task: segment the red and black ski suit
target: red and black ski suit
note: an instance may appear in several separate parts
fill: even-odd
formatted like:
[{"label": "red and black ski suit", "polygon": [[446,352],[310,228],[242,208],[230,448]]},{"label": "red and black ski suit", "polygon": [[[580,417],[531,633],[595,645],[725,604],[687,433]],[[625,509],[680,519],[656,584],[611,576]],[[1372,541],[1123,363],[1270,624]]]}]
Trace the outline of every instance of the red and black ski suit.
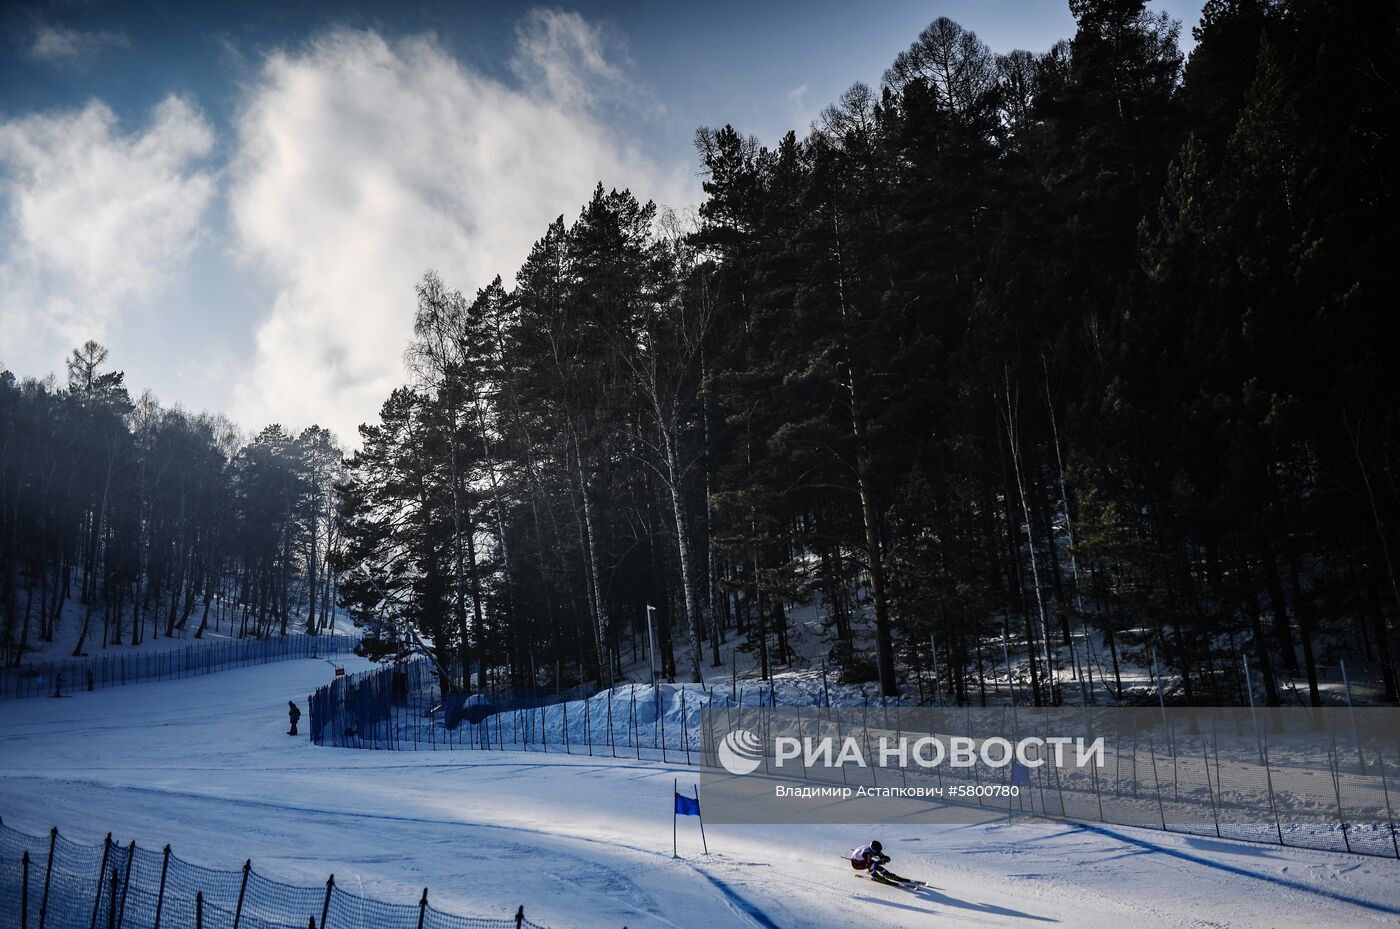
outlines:
[{"label": "red and black ski suit", "polygon": [[853,849],[850,855],[850,861],[854,870],[866,870],[872,877],[885,877],[884,865],[890,861],[890,857],[866,845]]}]

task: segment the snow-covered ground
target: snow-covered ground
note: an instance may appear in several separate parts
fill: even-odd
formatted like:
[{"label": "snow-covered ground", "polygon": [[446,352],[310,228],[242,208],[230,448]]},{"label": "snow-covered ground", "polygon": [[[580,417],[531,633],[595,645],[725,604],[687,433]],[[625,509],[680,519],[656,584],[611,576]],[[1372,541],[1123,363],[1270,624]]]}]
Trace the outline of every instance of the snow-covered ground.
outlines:
[{"label": "snow-covered ground", "polygon": [[[160,635],[153,635],[150,622],[143,622],[142,641],[136,645],[131,644],[132,631],[129,611],[124,615],[122,643],[110,643],[104,640],[104,629],[100,610],[93,615],[83,647],[83,657],[146,655],[238,640],[238,615],[236,610],[211,610],[208,626],[199,638],[194,637],[200,626],[201,611],[196,609],[184,627],[168,637],[164,635],[164,619],[160,624]],[[23,664],[37,664],[72,659],[83,627],[86,609],[74,596],[64,601],[52,643],[40,640],[32,627],[22,659]],[[342,611],[337,610],[335,628],[322,633],[358,636],[358,631]],[[289,621],[288,634],[304,632],[304,620]],[[21,597],[19,610],[22,614],[24,609]]]},{"label": "snow-covered ground", "polygon": [[[1076,623],[1073,628],[1074,650],[1055,640],[1051,643],[1059,668],[1057,680],[1065,705],[1118,705],[1113,686],[1113,665],[1109,645],[1103,634]],[[770,673],[777,681],[795,680],[809,690],[821,691],[823,659],[832,645],[825,629],[828,608],[819,595],[812,602],[786,605],[791,662],[779,664],[770,644]],[[1319,687],[1324,705],[1346,705],[1349,695],[1340,663],[1332,655],[1345,654],[1351,697],[1357,705],[1387,704],[1380,688],[1378,663],[1361,659],[1354,643],[1341,643],[1324,636],[1317,641]],[[756,651],[748,647],[747,636],[730,633],[719,649],[720,665],[712,666],[710,644],[704,646],[703,676],[711,688],[743,688],[752,694],[763,682]],[[1030,670],[1023,641],[1013,640],[1005,653],[999,639],[986,643],[986,698],[991,706],[1011,703],[1005,655],[1009,658],[1016,700],[1024,705],[1031,701]],[[1169,703],[1181,685],[1174,668],[1154,669],[1140,648],[1120,645],[1118,669],[1127,702],[1156,702],[1156,670],[1160,670]],[[905,702],[915,703],[931,694],[935,677],[932,666],[913,668],[901,662],[899,683]],[[1275,668],[1276,685],[1284,705],[1307,705],[1307,678],[1290,678],[1281,666]],[[645,655],[645,640],[640,638],[637,656],[623,646],[623,680],[648,684],[652,669]],[[867,655],[874,655],[873,608],[864,602],[855,615],[856,649]],[[878,701],[878,685],[872,680],[863,684],[839,685],[843,696],[831,698],[835,705],[858,705]],[[1262,704],[1266,691],[1253,651],[1249,651],[1255,700]],[[1119,630],[1123,642],[1150,637],[1149,630]],[[685,675],[684,641],[674,645],[679,669]],[[828,687],[837,689],[838,669],[828,662]],[[947,669],[942,669],[941,697],[951,699]],[[1087,675],[1083,690],[1073,672],[1076,662]],[[1235,650],[1238,642],[1217,642],[1222,654]],[[969,683],[970,700],[981,701],[975,681]],[[1238,662],[1231,662],[1231,676],[1240,673]],[[1233,678],[1228,687],[1241,686],[1242,678]],[[1020,629],[1021,620],[1014,617],[1011,629]],[[924,649],[919,660],[927,660],[928,652]]]},{"label": "snow-covered ground", "polygon": [[[1140,831],[1064,825],[850,826],[707,826],[711,855],[702,857],[695,820],[681,820],[681,860],[671,859],[671,789],[676,778],[684,791],[696,780],[695,769],[646,762],[509,752],[381,752],[323,748],[284,735],[286,704],[329,680],[333,669],[325,661],[299,660],[59,699],[0,704],[0,814],[8,824],[37,833],[56,823],[73,840],[96,842],[110,829],[117,839],[157,848],[167,842],[186,860],[232,871],[249,855],[261,872],[314,887],[331,871],[345,890],[411,904],[426,885],[436,906],[471,915],[506,917],[522,902],[531,920],[558,929],[605,927],[864,927],[1061,925],[1089,929],[1168,927],[1386,926],[1400,921],[1400,862]],[[858,882],[840,858],[851,845],[879,836],[901,873],[931,882],[920,894]],[[368,665],[350,658],[351,672]]]}]

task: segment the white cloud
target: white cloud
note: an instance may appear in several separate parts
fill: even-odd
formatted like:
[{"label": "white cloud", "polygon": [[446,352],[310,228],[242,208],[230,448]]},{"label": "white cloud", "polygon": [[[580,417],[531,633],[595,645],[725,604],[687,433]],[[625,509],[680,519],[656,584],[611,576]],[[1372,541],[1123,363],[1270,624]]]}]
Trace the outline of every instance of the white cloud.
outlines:
[{"label": "white cloud", "polygon": [[554,216],[574,217],[597,181],[663,200],[683,182],[662,176],[597,115],[602,95],[625,87],[625,73],[606,58],[600,34],[572,14],[546,13],[526,17],[512,64],[523,85],[513,88],[462,65],[430,37],[390,41],[371,31],[334,31],[299,49],[272,54],[253,82],[237,120],[237,150],[231,166],[230,209],[239,254],[276,289],[270,310],[257,327],[255,357],[237,384],[234,415],[245,424],[319,422],[354,443],[356,424],[373,420],[389,391],[403,380],[402,352],[411,334],[414,284],[426,269],[435,268],[452,284],[469,292],[499,274],[508,280]]},{"label": "white cloud", "polygon": [[0,123],[0,261],[0,357],[16,368],[22,361],[39,373],[57,366],[67,349],[87,338],[103,338],[113,317],[129,304],[157,295],[181,269],[196,241],[200,220],[214,190],[213,178],[199,165],[212,148],[213,135],[203,116],[184,100],[171,96],[155,108],[148,126],[123,135],[110,108],[96,101],[79,110],[28,116]]},{"label": "white cloud", "polygon": [[29,53],[32,58],[49,64],[86,69],[101,52],[110,47],[126,47],[130,43],[125,33],[102,31],[78,31],[59,26],[41,24],[36,29]]},{"label": "white cloud", "polygon": [[815,111],[808,99],[809,86],[806,82],[789,90],[785,96],[788,106],[787,124],[795,129],[810,124],[816,115]]},{"label": "white cloud", "polygon": [[536,8],[521,19],[516,28],[516,49],[509,62],[512,71],[526,88],[567,107],[593,106],[604,96],[626,98],[628,61],[618,42],[606,35],[602,27],[589,23],[576,13],[547,8]]}]

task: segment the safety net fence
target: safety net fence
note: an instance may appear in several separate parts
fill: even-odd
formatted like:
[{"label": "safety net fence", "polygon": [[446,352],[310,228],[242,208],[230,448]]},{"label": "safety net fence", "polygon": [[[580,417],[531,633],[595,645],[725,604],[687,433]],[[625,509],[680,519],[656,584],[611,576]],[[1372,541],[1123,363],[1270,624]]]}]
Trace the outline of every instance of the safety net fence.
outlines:
[{"label": "safety net fence", "polygon": [[372,926],[376,929],[543,929],[525,918],[523,906],[504,918],[457,915],[432,906],[426,887],[415,903],[391,903],[350,893],[337,886],[332,874],[322,886],[302,886],[260,872],[248,860],[239,870],[219,870],[188,862],[174,855],[168,845],[158,850],[118,842],[109,834],[100,846],[71,842],[54,828],[45,836],[30,835],[0,822],[0,925],[22,929],[309,929],[345,929]]}]

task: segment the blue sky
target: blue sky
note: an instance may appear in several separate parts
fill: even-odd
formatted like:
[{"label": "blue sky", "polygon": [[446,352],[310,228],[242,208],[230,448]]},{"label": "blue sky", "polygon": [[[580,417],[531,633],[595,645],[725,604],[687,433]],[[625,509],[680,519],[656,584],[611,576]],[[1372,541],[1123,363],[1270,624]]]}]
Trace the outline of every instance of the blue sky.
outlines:
[{"label": "blue sky", "polygon": [[[806,124],[855,80],[876,84],[886,66],[936,16],[947,15],[978,34],[994,51],[1041,50],[1074,32],[1067,5],[1056,0],[849,3],[723,2],[700,4],[586,2],[560,7],[498,2],[209,4],[61,3],[6,7],[0,19],[0,286],[0,362],[25,376],[60,370],[67,350],[88,336],[107,342],[133,388],[152,388],[163,402],[225,412],[249,430],[274,420],[296,427],[319,421],[348,439],[402,377],[401,356],[411,328],[413,281],[430,266],[463,291],[512,274],[529,245],[556,214],[572,216],[597,180],[682,209],[699,198],[692,139],[696,126],[731,123],[766,140]],[[1183,21],[1183,45],[1199,13],[1200,1],[1154,3]]]}]

